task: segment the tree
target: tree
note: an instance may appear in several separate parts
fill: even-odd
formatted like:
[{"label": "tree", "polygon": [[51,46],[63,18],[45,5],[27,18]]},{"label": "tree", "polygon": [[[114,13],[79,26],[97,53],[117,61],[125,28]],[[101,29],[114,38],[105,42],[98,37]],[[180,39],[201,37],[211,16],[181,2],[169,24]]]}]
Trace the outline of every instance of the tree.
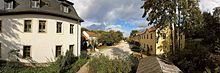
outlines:
[{"label": "tree", "polygon": [[112,44],[119,43],[122,39],[123,41],[123,36],[122,32],[118,31],[117,31],[109,30],[111,31],[106,32],[108,31],[98,31],[101,35],[102,36],[98,37],[98,41],[109,46],[114,45]]},{"label": "tree", "polygon": [[132,30],[130,34],[130,36],[134,36],[133,35],[139,32],[138,30]]},{"label": "tree", "polygon": [[[205,20],[204,21],[204,31],[199,31],[201,32],[196,34],[199,35],[204,38],[204,44],[208,44],[211,45],[212,50],[217,46],[219,46],[220,47],[219,43],[220,29],[220,25],[219,20],[220,20],[218,16],[219,15],[220,15],[220,14],[217,14],[220,12],[220,11],[216,9],[213,14],[212,16],[210,13],[204,12],[203,15]],[[199,34],[201,33],[204,35]]]},{"label": "tree", "polygon": [[81,31],[90,31],[86,28],[83,28],[82,26]]},{"label": "tree", "polygon": [[172,49],[170,50],[174,51],[176,47],[175,45],[179,45],[177,43],[177,35],[180,33],[176,31],[182,29],[189,30],[190,33],[194,27],[199,25],[197,24],[201,24],[202,18],[201,12],[199,9],[198,0],[146,0],[144,4],[141,8],[145,9],[144,10],[143,18],[147,16],[147,15],[149,16],[145,19],[150,22],[149,23],[148,25],[156,25],[160,27],[158,28],[168,27],[166,26],[170,27],[171,33],[170,39],[172,42],[171,46],[174,46],[170,48]]}]

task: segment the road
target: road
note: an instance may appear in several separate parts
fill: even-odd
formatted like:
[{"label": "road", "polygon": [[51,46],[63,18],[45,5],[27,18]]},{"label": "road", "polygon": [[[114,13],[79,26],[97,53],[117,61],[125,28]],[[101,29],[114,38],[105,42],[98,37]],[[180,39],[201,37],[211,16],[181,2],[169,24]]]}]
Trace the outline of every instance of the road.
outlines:
[{"label": "road", "polygon": [[131,51],[128,43],[123,41],[121,41],[118,45],[114,46],[112,46],[108,49],[100,51],[100,53],[111,58],[118,58],[118,57],[122,58],[130,55],[131,53],[132,55],[132,51]]},{"label": "road", "polygon": [[[97,57],[97,55],[101,55],[102,54],[106,56],[107,56],[112,59],[115,58],[125,58],[131,55],[129,54],[132,54],[132,51],[131,51],[128,43],[123,41],[121,41],[118,45],[114,46],[112,46],[107,49],[102,50],[91,55]],[[80,69],[77,73],[88,73],[88,71],[87,64],[89,63],[86,64],[82,67]]]}]

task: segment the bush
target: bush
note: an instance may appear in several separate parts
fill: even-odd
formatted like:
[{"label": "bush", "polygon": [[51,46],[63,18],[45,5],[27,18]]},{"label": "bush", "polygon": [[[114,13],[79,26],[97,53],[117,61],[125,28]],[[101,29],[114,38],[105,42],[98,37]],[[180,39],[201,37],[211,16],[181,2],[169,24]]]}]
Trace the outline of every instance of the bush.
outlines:
[{"label": "bush", "polygon": [[175,54],[169,53],[167,55],[163,55],[165,58],[165,56],[170,60],[184,72],[189,73],[201,73],[208,70],[209,68],[211,72],[212,73],[217,73],[215,69],[219,67],[216,64],[215,66],[215,61],[213,61],[211,57],[211,53],[209,52],[210,48],[206,46],[200,44],[200,42],[194,41],[185,41],[190,44],[186,44],[186,48],[184,50],[176,51]]},{"label": "bush", "polygon": [[89,65],[89,71],[92,73],[129,73],[131,71],[132,63],[129,61],[121,59],[109,59],[109,57],[103,56],[98,56],[100,57],[96,57],[91,60],[88,65]]},{"label": "bush", "polygon": [[87,59],[85,58],[79,58],[75,63],[71,65],[72,68],[71,69],[66,72],[68,73],[76,73],[83,65],[87,63]]},{"label": "bush", "polygon": [[61,56],[53,63],[49,65],[51,66],[45,67],[27,67],[19,63],[9,63],[1,64],[0,69],[0,73],[37,73],[35,72],[40,73],[76,73],[80,68],[82,66],[87,62],[87,54],[86,56],[83,52],[82,55],[79,57],[74,57],[73,53],[72,55],[72,50],[69,50],[66,54],[66,56]]},{"label": "bush", "polygon": [[132,51],[139,52],[142,50],[139,46],[135,46],[131,48]]}]

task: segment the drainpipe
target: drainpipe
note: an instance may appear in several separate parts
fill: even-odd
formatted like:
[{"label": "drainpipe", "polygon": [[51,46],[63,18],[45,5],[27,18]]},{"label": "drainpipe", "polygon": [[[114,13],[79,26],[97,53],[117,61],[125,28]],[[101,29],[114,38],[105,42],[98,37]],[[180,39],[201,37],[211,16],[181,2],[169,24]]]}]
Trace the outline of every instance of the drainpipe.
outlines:
[{"label": "drainpipe", "polygon": [[77,56],[80,56],[81,46],[80,48],[81,45],[81,41],[80,43],[81,39],[80,37],[81,35],[81,28],[79,28],[80,26],[81,25],[79,19],[77,22],[78,26],[77,24],[77,44],[78,42],[77,47]]}]

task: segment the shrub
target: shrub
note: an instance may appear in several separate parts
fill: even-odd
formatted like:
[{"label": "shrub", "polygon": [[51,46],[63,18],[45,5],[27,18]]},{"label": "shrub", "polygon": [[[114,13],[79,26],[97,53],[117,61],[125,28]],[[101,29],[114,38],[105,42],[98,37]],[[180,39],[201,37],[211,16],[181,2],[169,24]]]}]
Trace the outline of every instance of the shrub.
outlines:
[{"label": "shrub", "polygon": [[167,55],[163,55],[164,58],[165,56],[170,60],[184,72],[189,73],[201,73],[210,69],[211,73],[217,73],[215,69],[219,68],[217,67],[219,66],[215,65],[215,61],[211,59],[211,53],[208,51],[212,48],[210,48],[201,44],[199,44],[201,43],[197,41],[193,41],[189,40],[191,41],[185,41],[189,44],[186,44],[186,48],[183,50],[175,51],[175,54],[169,53]]},{"label": "shrub", "polygon": [[79,58],[75,63],[71,65],[72,68],[71,69],[66,72],[68,73],[76,73],[83,65],[87,63],[87,58]]},{"label": "shrub", "polygon": [[0,73],[37,73],[35,72],[40,73],[76,73],[80,68],[82,66],[87,62],[87,56],[85,52],[79,57],[74,57],[73,52],[72,54],[72,50],[69,50],[66,54],[66,56],[61,56],[53,63],[49,65],[51,66],[45,67],[29,67],[22,65],[24,64],[18,63],[1,63],[0,66]]},{"label": "shrub", "polygon": [[131,48],[132,51],[139,52],[142,50],[139,46],[135,46]]},{"label": "shrub", "polygon": [[[71,65],[78,60],[78,57],[75,57],[73,54],[73,49],[71,49],[66,52],[66,56],[62,57],[59,57],[62,59],[60,61],[62,62],[58,62],[58,65],[61,66],[60,71],[58,72],[63,73],[67,71],[67,70],[71,69],[72,66]],[[59,60],[58,59],[58,61],[59,61]]]},{"label": "shrub", "polygon": [[109,59],[109,57],[103,56],[98,56],[100,57],[96,57],[92,59],[91,60],[88,65],[89,65],[89,71],[92,73],[129,73],[131,70],[132,63],[129,61],[122,59]]}]

